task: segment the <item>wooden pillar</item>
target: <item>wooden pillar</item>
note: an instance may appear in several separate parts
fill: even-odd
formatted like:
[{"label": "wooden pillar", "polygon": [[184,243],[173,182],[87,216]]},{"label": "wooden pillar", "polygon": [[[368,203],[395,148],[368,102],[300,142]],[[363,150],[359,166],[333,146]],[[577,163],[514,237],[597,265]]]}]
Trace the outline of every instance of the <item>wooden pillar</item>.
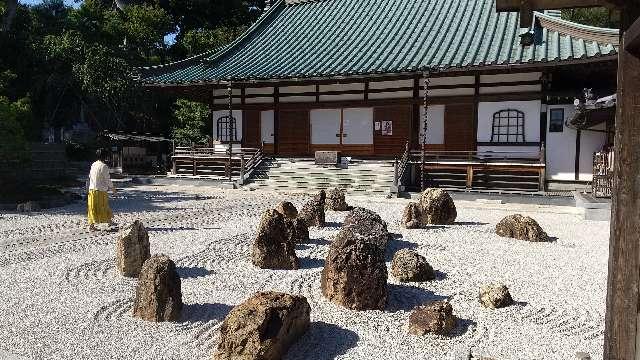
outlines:
[{"label": "wooden pillar", "polygon": [[[611,232],[609,253],[606,321],[604,358],[614,360],[632,360],[639,359],[637,345],[640,274],[640,200],[640,136],[640,58],[625,49],[625,43],[632,43],[639,39],[624,35],[620,46],[617,93],[618,97],[615,136],[614,187],[611,220]],[[640,14],[640,2],[636,0],[628,0],[622,10],[622,30],[627,30]]]},{"label": "wooden pillar", "polygon": [[477,72],[474,77],[474,92],[473,105],[474,103],[473,110],[474,112],[473,117],[474,145],[473,150],[477,152],[478,132],[478,117],[480,93],[480,76]]},{"label": "wooden pillar", "polygon": [[273,138],[273,153],[274,155],[278,154],[279,150],[278,141],[279,143],[279,87],[275,85],[274,90],[274,115],[273,124],[274,130],[273,128],[274,133]]}]

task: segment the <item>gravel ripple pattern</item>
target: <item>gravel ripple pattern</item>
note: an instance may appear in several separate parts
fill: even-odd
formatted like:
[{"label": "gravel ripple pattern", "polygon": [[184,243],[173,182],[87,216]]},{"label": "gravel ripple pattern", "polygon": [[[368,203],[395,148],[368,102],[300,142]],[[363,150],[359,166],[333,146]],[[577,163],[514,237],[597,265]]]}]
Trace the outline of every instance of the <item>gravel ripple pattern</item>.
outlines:
[{"label": "gravel ripple pattern", "polygon": [[[250,250],[262,212],[285,199],[299,206],[308,199],[308,195],[212,189],[204,187],[143,185],[124,188],[112,201],[116,222],[123,225],[139,218],[149,230],[152,253],[165,253],[175,261],[182,283],[184,308],[181,320],[175,323],[148,323],[131,316],[137,280],[120,277],[114,265],[116,231],[87,232],[85,222],[85,205],[80,203],[47,212],[28,214],[5,213],[0,216],[0,282],[4,285],[0,310],[0,352],[32,359],[210,359],[219,340],[219,327],[231,308],[257,291],[274,290],[307,296],[312,309],[310,330],[290,349],[286,359],[450,359],[490,357],[498,360],[525,359],[571,359],[579,350],[590,354],[592,359],[602,359],[608,247],[608,223],[584,221],[573,208],[457,201],[458,215],[457,224],[410,231],[399,226],[406,200],[355,196],[346,198],[350,204],[376,210],[388,223],[393,236],[386,254],[388,267],[396,250],[410,248],[425,256],[436,271],[436,280],[423,283],[399,283],[389,275],[386,311],[352,312],[326,301],[320,293],[320,276],[328,249],[347,213],[327,211],[327,228],[310,228],[311,242],[295,245],[301,268],[295,271],[260,270],[251,265]],[[427,301],[449,299],[459,320],[451,337],[408,335],[407,320],[412,308]],[[495,225],[502,217],[515,213],[533,216],[555,240],[549,243],[532,243],[502,238],[494,234]],[[506,283],[516,303],[504,309],[491,310],[483,308],[476,299],[480,285],[490,282]]]}]

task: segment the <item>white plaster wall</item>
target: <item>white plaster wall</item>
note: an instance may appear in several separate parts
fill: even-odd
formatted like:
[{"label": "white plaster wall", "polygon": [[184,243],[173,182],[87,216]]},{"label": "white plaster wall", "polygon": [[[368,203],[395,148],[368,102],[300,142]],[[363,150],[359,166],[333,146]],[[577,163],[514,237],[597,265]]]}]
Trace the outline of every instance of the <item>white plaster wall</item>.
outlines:
[{"label": "white plaster wall", "polygon": [[[443,96],[441,97],[448,96],[473,96],[475,92],[475,88],[458,88],[454,89],[429,89],[429,96]],[[420,97],[423,98],[424,96],[424,92],[422,89],[420,92]]]},{"label": "white plaster wall", "polygon": [[281,97],[280,96],[279,101],[285,103],[306,102],[315,102],[317,97],[313,96],[288,96],[286,97]]},{"label": "white plaster wall", "polygon": [[370,93],[368,94],[369,99],[381,99],[402,98],[412,98],[413,96],[413,91],[397,91],[395,92]]},{"label": "white plaster wall", "polygon": [[256,98],[247,98],[246,97],[245,102],[249,104],[262,103],[273,103],[274,101],[273,97],[258,97]]},{"label": "white plaster wall", "polygon": [[538,92],[542,91],[542,85],[518,85],[516,86],[507,86],[485,87],[480,87],[479,91],[481,95],[482,94],[502,94],[513,93],[534,92]]},{"label": "white plaster wall", "polygon": [[413,82],[412,78],[407,80],[384,81],[374,82],[370,82],[369,84],[369,88],[372,89],[385,89],[392,88],[409,87],[413,87]]},{"label": "white plaster wall", "polygon": [[[242,116],[243,114],[241,110],[233,110],[232,113],[236,120],[236,129],[237,141],[242,141]],[[212,134],[214,140],[217,140],[217,120],[221,117],[228,116],[229,112],[226,110],[222,110],[218,111],[213,111],[212,114],[213,127]]]},{"label": "white plaster wall", "polygon": [[245,94],[252,95],[257,94],[268,95],[272,95],[274,92],[274,87],[262,87],[258,88],[246,88],[245,90]]},{"label": "white plaster wall", "polygon": [[[428,121],[427,144],[444,144],[444,119],[445,105],[431,105],[428,109]],[[423,121],[424,117],[424,106],[420,106],[420,122],[419,129],[420,127],[419,143],[422,143],[422,138],[424,131]]]},{"label": "white plaster wall", "polygon": [[363,93],[361,94],[355,94],[333,95],[320,95],[320,101],[335,101],[356,100],[364,100],[364,95]]},{"label": "white plaster wall", "polygon": [[[581,134],[580,170],[579,179],[582,181],[593,181],[593,154],[596,152],[601,150],[606,143],[606,133],[583,130]],[[601,124],[593,128],[595,129],[604,131],[606,128],[606,124]]]},{"label": "white plaster wall", "polygon": [[335,136],[340,132],[341,110],[339,109],[315,109],[310,111],[311,135],[311,144],[339,144],[340,138]]},{"label": "white plaster wall", "polygon": [[478,146],[476,151],[483,152],[492,152],[496,153],[496,156],[503,157],[507,154],[509,158],[510,157],[527,158],[538,159],[540,155],[540,148],[536,146]]},{"label": "white plaster wall", "polygon": [[525,142],[540,142],[540,122],[541,100],[534,100],[532,101],[516,101],[494,102],[480,102],[478,109],[478,125],[477,142],[490,142],[492,133],[493,117],[494,113],[501,110],[514,109],[522,111],[525,115]]},{"label": "white plaster wall", "polygon": [[279,88],[279,92],[280,94],[289,93],[298,93],[315,92],[317,86],[313,85],[303,85],[301,86],[291,86],[281,87]]},{"label": "white plaster wall", "polygon": [[524,81],[535,81],[541,79],[542,73],[540,72],[529,72],[527,73],[499,74],[491,75],[481,75],[480,80],[481,84],[484,83],[515,82]]},{"label": "white plaster wall", "polygon": [[546,171],[547,179],[558,180],[564,180],[575,181],[575,167],[576,131],[565,126],[562,132],[549,132],[551,109],[564,109],[564,122],[575,113],[575,107],[572,105],[547,105],[547,138],[546,145],[547,167]]},{"label": "white plaster wall", "polygon": [[320,85],[319,88],[320,92],[338,91],[355,90],[364,91],[365,86],[364,83],[347,83],[343,84],[334,84]]},{"label": "white plaster wall", "polygon": [[343,111],[343,133],[347,135],[343,140],[343,144],[373,144],[373,108],[345,108]]},{"label": "white plaster wall", "polygon": [[[457,77],[435,77],[430,79],[430,85],[447,85],[468,84],[475,84],[475,76],[459,76]],[[424,85],[424,78],[420,78],[420,86],[423,87]]]},{"label": "white plaster wall", "polygon": [[261,111],[260,115],[261,119],[261,138],[264,143],[270,144],[274,144],[274,110],[267,110],[265,111]]}]

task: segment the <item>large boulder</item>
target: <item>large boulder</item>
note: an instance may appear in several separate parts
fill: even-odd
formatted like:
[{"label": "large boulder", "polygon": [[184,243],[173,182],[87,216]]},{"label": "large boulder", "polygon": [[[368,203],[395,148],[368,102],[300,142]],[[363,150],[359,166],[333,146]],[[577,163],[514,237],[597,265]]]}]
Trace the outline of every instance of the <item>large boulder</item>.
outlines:
[{"label": "large boulder", "polygon": [[387,296],[387,270],[383,251],[379,246],[364,240],[358,235],[347,229],[343,229],[340,234],[332,243],[325,261],[325,265],[321,275],[321,291],[326,298],[337,304],[353,310],[383,310],[386,304]]},{"label": "large boulder", "polygon": [[403,282],[422,282],[435,279],[435,272],[431,266],[423,256],[418,254],[414,251],[407,249],[400,250],[394,255],[391,266],[391,272],[394,277]]},{"label": "large boulder", "polygon": [[452,307],[447,301],[436,301],[416,307],[409,316],[409,332],[412,334],[421,336],[430,333],[440,335],[448,335],[455,328],[456,322]]},{"label": "large boulder", "polygon": [[256,294],[231,310],[220,327],[221,338],[214,356],[215,360],[230,360],[234,359],[251,360],[274,360],[283,358],[292,344],[307,331],[310,323],[310,307],[305,297],[274,292],[261,292]]},{"label": "large boulder", "polygon": [[534,219],[517,214],[514,215],[511,215],[504,218],[496,225],[496,233],[500,236],[535,242],[545,242],[550,240],[546,233]]},{"label": "large boulder", "polygon": [[[368,209],[356,207],[348,214],[343,223],[342,229],[347,230],[355,235],[360,239],[374,244],[380,248],[384,254],[390,235],[387,229],[387,225],[378,214]],[[339,238],[344,231],[341,231],[337,236]]]},{"label": "large boulder", "polygon": [[343,190],[338,188],[332,188],[327,192],[326,199],[326,208],[333,211],[348,211],[352,208],[346,203],[345,194]]},{"label": "large boulder", "polygon": [[258,231],[258,235],[254,241],[252,249],[252,263],[256,266],[263,269],[286,269],[290,270],[299,268],[299,261],[295,253],[295,243],[291,240],[290,235],[285,222],[284,216],[275,210],[267,210],[262,216]]},{"label": "large boulder", "polygon": [[304,205],[299,213],[299,217],[305,221],[309,227],[314,226],[321,227],[325,227],[325,208],[326,194],[324,190],[321,190],[313,199],[309,201]]},{"label": "large boulder", "polygon": [[276,210],[280,213],[286,218],[289,219],[293,219],[297,218],[298,214],[298,210],[296,208],[292,203],[287,201],[282,201],[284,202],[280,202],[276,207]]},{"label": "large boulder", "polygon": [[484,307],[489,308],[495,309],[505,307],[513,304],[513,300],[510,294],[508,289],[506,285],[500,284],[489,284],[481,286],[479,293],[479,301]]},{"label": "large boulder", "polygon": [[160,322],[169,321],[177,321],[180,317],[181,311],[183,307],[181,289],[181,281],[176,269],[174,262],[164,255],[154,255],[145,262],[140,273],[139,279],[136,290],[136,295],[133,308],[133,316],[148,321]]},{"label": "large boulder", "polygon": [[148,233],[143,224],[138,219],[126,227],[119,233],[116,245],[116,267],[124,277],[138,277],[145,261],[150,258],[150,246]]},{"label": "large boulder", "polygon": [[420,201],[420,205],[422,216],[423,225],[445,225],[452,224],[455,222],[457,215],[456,207],[454,202],[450,195],[444,190],[431,188],[426,190],[421,194]]},{"label": "large boulder", "polygon": [[287,231],[288,237],[290,242],[294,244],[299,243],[306,243],[310,241],[309,230],[307,224],[303,219],[299,218],[293,219],[285,219],[285,226]]},{"label": "large boulder", "polygon": [[408,229],[418,229],[423,227],[422,210],[419,203],[415,202],[411,202],[405,207],[402,219],[402,224]]}]

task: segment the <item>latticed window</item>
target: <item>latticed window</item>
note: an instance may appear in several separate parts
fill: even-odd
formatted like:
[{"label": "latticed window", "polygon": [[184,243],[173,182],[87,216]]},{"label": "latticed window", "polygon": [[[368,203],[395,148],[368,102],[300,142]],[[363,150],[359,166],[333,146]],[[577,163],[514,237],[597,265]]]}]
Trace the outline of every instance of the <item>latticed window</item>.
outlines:
[{"label": "latticed window", "polygon": [[216,123],[217,125],[217,140],[223,142],[233,142],[237,141],[237,128],[236,119],[231,116],[223,116],[218,118]]},{"label": "latticed window", "polygon": [[506,109],[494,113],[493,117],[493,121],[491,142],[504,142],[508,143],[525,142],[525,130],[524,132],[525,117],[523,112],[515,109]]}]

